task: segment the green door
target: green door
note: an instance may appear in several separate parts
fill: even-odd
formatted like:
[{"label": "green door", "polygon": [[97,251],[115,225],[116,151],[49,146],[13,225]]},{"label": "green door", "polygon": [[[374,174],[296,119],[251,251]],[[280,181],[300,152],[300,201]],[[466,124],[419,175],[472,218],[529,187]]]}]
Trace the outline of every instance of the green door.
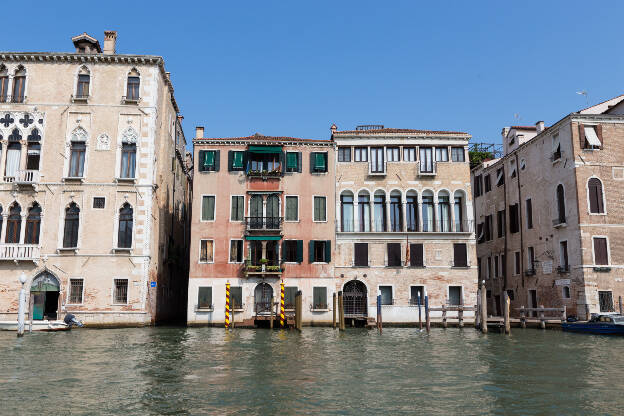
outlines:
[{"label": "green door", "polygon": [[45,297],[45,292],[33,292],[33,320],[43,320],[44,313]]}]

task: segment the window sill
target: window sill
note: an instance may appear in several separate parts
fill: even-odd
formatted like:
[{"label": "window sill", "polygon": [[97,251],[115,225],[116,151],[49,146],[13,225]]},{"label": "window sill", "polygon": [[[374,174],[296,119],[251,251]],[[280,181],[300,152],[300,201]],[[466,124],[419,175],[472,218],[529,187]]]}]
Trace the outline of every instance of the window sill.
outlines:
[{"label": "window sill", "polygon": [[311,172],[312,175],[326,175],[329,173],[326,171],[321,171],[317,172]]},{"label": "window sill", "polygon": [[204,308],[196,307],[195,310],[195,312],[213,312],[214,310],[215,309],[211,307],[209,308]]},{"label": "window sill", "polygon": [[115,178],[115,180],[116,183],[131,183],[135,184],[137,180],[135,179],[137,178],[124,178],[119,177]]},{"label": "window sill", "polygon": [[123,96],[122,99],[122,103],[125,104],[135,104],[133,105],[139,104],[140,100],[141,102],[141,97],[135,99],[133,98],[128,98],[125,96]]},{"label": "window sill", "polygon": [[90,96],[73,96],[72,94],[71,99],[71,101],[74,103],[88,103],[88,98],[89,100]]},{"label": "window sill", "polygon": [[128,306],[128,303],[112,303],[111,306]]},{"label": "window sill", "polygon": [[350,267],[355,268],[368,268],[371,266],[367,265],[353,265]]},{"label": "window sill", "polygon": [[64,182],[78,182],[83,183],[85,182],[85,178],[83,177],[63,177],[62,180]]},{"label": "window sill", "polygon": [[588,215],[593,216],[605,216],[607,215],[606,211],[605,213],[594,213],[588,212]]},{"label": "window sill", "polygon": [[322,309],[320,308],[316,309],[318,308],[310,308],[311,312],[328,312],[331,310],[327,308]]},{"label": "window sill", "polygon": [[314,262],[310,264],[314,265],[326,265],[330,263],[328,262]]},{"label": "window sill", "polygon": [[385,176],[388,174],[385,172],[369,172],[368,176]]},{"label": "window sill", "polygon": [[456,266],[454,265],[450,267],[453,267],[451,268],[458,269],[468,269],[472,266],[468,265],[460,265]]},{"label": "window sill", "polygon": [[198,262],[198,264],[214,264],[214,262]]},{"label": "window sill", "polygon": [[116,247],[111,250],[115,253],[126,253],[131,254],[132,252],[132,248],[126,248]]},{"label": "window sill", "polygon": [[414,265],[416,266],[409,265],[411,266],[407,266],[407,268],[416,269],[423,269],[427,267],[424,265]]},{"label": "window sill", "polygon": [[77,247],[68,248],[64,247],[60,247],[58,248],[57,249],[57,253],[68,252],[72,252],[75,254],[77,254],[79,248]]},{"label": "window sill", "polygon": [[401,269],[404,267],[402,266],[390,266],[388,265],[384,267],[387,269]]},{"label": "window sill", "polygon": [[436,176],[436,172],[419,172],[419,176]]}]

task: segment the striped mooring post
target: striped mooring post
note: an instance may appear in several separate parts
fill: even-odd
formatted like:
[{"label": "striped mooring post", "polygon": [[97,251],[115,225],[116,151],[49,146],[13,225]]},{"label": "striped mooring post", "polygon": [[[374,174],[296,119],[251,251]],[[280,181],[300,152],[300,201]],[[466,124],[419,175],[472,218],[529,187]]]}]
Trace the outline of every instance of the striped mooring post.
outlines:
[{"label": "striped mooring post", "polygon": [[285,323],[285,314],[284,309],[285,311],[284,304],[284,293],[285,291],[284,284],[283,280],[280,284],[280,327],[284,329]]},{"label": "striped mooring post", "polygon": [[230,314],[229,316],[230,310],[230,283],[226,283],[226,287],[225,314],[225,329],[229,328],[230,324]]}]

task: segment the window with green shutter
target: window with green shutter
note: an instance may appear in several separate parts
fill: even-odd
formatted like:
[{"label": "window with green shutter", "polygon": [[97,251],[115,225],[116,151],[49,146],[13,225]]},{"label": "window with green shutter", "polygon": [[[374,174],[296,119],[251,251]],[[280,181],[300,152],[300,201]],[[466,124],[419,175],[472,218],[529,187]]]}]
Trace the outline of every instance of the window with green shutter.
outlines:
[{"label": "window with green shutter", "polygon": [[327,300],[327,287],[313,287],[313,309],[319,310],[320,309],[328,309]]},{"label": "window with green shutter", "polygon": [[215,195],[203,195],[202,198],[202,213],[201,217],[202,221],[214,221],[215,217]]},{"label": "window with green shutter", "polygon": [[316,152],[314,158],[314,170],[318,172],[326,172],[327,170],[327,165],[326,161],[327,157],[327,153]]},{"label": "window with green shutter", "polygon": [[232,196],[231,205],[231,221],[243,221],[244,213],[244,196]]},{"label": "window with green shutter", "polygon": [[299,221],[298,214],[298,196],[286,196],[286,216],[285,221]]},{"label": "window with green shutter", "polygon": [[295,309],[295,297],[298,290],[298,287],[285,287],[284,294],[284,305],[285,309]]},{"label": "window with green shutter", "polygon": [[206,170],[210,170],[210,168],[214,168],[215,160],[215,152],[213,151],[206,151],[204,154],[204,161],[203,165]]},{"label": "window with green shutter", "polygon": [[241,151],[234,151],[233,156],[233,161],[232,166],[233,168],[242,169],[243,167],[243,152]]},{"label": "window with green shutter", "polygon": [[298,156],[297,152],[287,152],[286,155],[286,167],[288,172],[294,172],[298,171]]},{"label": "window with green shutter", "polygon": [[326,197],[319,196],[315,196],[314,199],[314,221],[321,222],[327,221],[326,220]]}]

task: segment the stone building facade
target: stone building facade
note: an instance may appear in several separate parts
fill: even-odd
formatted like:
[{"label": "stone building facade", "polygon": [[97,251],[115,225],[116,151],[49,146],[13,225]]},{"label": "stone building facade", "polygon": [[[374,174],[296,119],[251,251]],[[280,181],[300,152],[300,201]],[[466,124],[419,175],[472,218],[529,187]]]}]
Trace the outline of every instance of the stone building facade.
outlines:
[{"label": "stone building facade", "polygon": [[337,149],[335,169],[336,215],[336,251],[334,263],[337,290],[343,290],[346,318],[362,319],[376,316],[376,297],[381,293],[383,322],[412,324],[418,321],[418,298],[428,294],[431,306],[452,305],[475,305],[477,276],[474,236],[472,199],[470,189],[470,172],[467,147],[470,136],[466,133],[385,128],[381,126],[360,126],[354,130],[340,131],[332,125],[332,137]]},{"label": "stone building facade", "polygon": [[103,50],[97,40],[85,33],[73,38],[75,53],[39,53],[0,52],[0,320],[16,320],[20,274],[26,274],[29,297],[29,317],[36,319],[62,319],[66,312],[72,313],[89,325],[145,325],[178,317],[186,302],[187,265],[183,248],[188,237],[188,204],[191,187],[189,167],[186,162],[185,140],[170,78],[160,56],[116,54],[116,32],[106,32]]},{"label": "stone building facade", "polygon": [[546,129],[542,121],[533,126],[513,126],[502,130],[505,154],[502,158],[485,162],[472,170],[477,228],[477,252],[481,279],[486,281],[489,312],[500,316],[504,291],[509,294],[513,315],[518,315],[518,307],[566,307],[568,315],[575,315],[584,320],[592,313],[616,311],[619,297],[624,295],[624,252],[620,249],[624,224],[621,197],[624,178],[624,96],[620,96],[600,104],[568,115]]},{"label": "stone building facade", "polygon": [[332,254],[335,246],[334,231],[334,147],[331,141],[255,135],[246,137],[204,138],[204,128],[198,127],[193,141],[195,165],[193,211],[191,232],[189,292],[187,310],[188,325],[224,325],[226,283],[230,284],[235,324],[254,325],[270,316],[271,299],[280,300],[280,282],[285,284],[285,306],[287,314],[293,312],[295,292],[301,290],[303,298],[303,324],[328,324],[332,322],[331,302],[335,286]]}]

